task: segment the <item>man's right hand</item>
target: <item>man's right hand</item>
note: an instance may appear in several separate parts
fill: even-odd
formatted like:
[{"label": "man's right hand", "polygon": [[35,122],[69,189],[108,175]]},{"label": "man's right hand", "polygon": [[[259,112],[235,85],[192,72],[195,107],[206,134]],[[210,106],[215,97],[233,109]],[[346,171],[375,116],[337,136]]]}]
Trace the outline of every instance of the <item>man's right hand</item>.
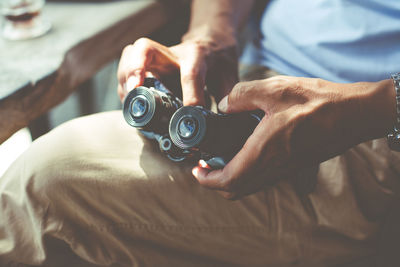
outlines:
[{"label": "man's right hand", "polygon": [[122,101],[128,92],[138,86],[142,85],[145,78],[149,73],[162,81],[166,77],[176,74],[180,74],[180,78],[184,105],[205,105],[204,90],[206,83],[212,85],[210,89],[218,101],[229,92],[237,81],[237,67],[236,44],[236,40],[221,37],[220,39],[200,38],[197,36],[193,38],[188,38],[178,45],[171,47],[167,47],[149,39],[145,38],[140,38],[132,45],[127,46],[122,53],[118,71],[118,79],[119,81],[118,92]]}]

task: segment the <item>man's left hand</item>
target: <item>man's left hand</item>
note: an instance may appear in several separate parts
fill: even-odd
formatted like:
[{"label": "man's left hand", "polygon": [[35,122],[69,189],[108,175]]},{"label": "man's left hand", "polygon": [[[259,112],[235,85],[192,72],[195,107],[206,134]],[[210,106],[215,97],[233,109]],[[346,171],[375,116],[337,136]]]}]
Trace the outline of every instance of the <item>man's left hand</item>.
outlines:
[{"label": "man's left hand", "polygon": [[373,83],[338,84],[319,79],[278,76],[269,79],[239,83],[233,88],[232,92],[218,103],[220,111],[227,113],[232,113],[260,109],[264,111],[265,115],[243,147],[223,169],[211,171],[200,166],[193,168],[193,174],[200,183],[209,188],[217,190],[227,199],[237,199],[243,196],[256,192],[273,183],[278,179],[289,177],[301,170],[340,154],[349,148],[363,141],[382,136],[386,130],[395,120],[395,101],[393,85],[390,80]]}]

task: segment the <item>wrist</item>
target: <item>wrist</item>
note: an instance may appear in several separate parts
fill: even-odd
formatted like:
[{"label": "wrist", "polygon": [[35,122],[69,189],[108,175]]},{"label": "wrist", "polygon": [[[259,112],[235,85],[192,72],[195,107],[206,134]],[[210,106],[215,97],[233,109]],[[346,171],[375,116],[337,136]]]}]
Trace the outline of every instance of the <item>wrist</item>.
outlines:
[{"label": "wrist", "polygon": [[394,124],[396,120],[395,97],[395,93],[392,80],[385,80],[378,82],[364,82],[345,84],[327,82],[323,87],[325,92],[327,107],[332,106],[334,109],[328,109],[329,111],[324,122],[330,135],[336,136],[337,142],[341,143],[348,148],[363,142],[386,136],[389,130]]},{"label": "wrist", "polygon": [[182,37],[182,42],[194,42],[210,48],[214,50],[221,50],[230,47],[237,47],[237,40],[235,30],[231,27],[228,26],[224,27],[220,27],[220,29],[216,29],[211,25],[207,24],[203,24],[203,25],[192,28]]},{"label": "wrist", "polygon": [[364,132],[365,137],[364,141],[372,139],[384,137],[393,126],[396,122],[396,103],[395,92],[393,82],[390,78],[379,82],[371,83],[359,83],[360,87],[366,89],[361,94],[359,106],[361,111],[359,120],[360,130]]}]

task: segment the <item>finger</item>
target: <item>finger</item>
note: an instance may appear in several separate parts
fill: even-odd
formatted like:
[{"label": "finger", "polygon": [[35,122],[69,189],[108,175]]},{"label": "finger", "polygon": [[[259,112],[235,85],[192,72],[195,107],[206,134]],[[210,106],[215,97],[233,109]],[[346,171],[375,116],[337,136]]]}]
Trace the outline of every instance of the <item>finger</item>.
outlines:
[{"label": "finger", "polygon": [[177,59],[171,51],[166,47],[158,43],[146,38],[140,38],[132,45],[126,47],[123,52],[121,58],[118,71],[118,79],[122,89],[128,91],[142,84],[145,78],[146,72],[155,72],[161,75],[164,73],[169,73],[177,70],[179,67]]},{"label": "finger", "polygon": [[126,95],[126,93],[120,84],[118,84],[118,90],[117,90],[119,98],[120,98],[120,99],[122,103]]},{"label": "finger", "polygon": [[241,185],[249,181],[244,181],[244,177],[250,174],[257,166],[259,158],[262,153],[262,147],[265,147],[262,140],[265,140],[266,129],[268,128],[267,123],[260,123],[253,133],[248,139],[243,147],[225,167],[221,170],[209,171],[202,169],[196,170],[195,176],[199,183],[207,187],[212,189],[235,193],[241,195],[247,192],[240,192]]},{"label": "finger", "polygon": [[223,198],[232,200],[237,199],[237,195],[231,192],[223,191],[221,185],[217,185],[214,183],[207,184],[208,181],[205,178],[210,171],[211,170],[207,167],[208,168],[202,168],[201,166],[197,166],[192,169],[192,173],[194,176],[202,186],[209,188],[207,189],[216,190]]},{"label": "finger", "polygon": [[[211,170],[207,168],[202,168],[201,166],[197,166],[192,169],[192,173],[193,175],[201,185],[210,189],[221,191],[226,191],[223,187],[222,179],[208,179],[209,173],[210,175]],[[221,169],[219,170],[211,171],[213,172],[222,172],[223,170]]]},{"label": "finger", "polygon": [[180,64],[182,92],[183,96],[183,101],[184,105],[200,105],[204,106],[205,103],[204,98],[204,92],[206,73],[207,69],[206,64],[204,59],[205,53],[202,48],[194,46],[189,46],[182,49],[187,49],[182,54],[189,55],[181,59]]},{"label": "finger", "polygon": [[135,88],[139,86],[144,82],[142,81],[138,81],[139,78],[136,76],[130,76],[124,85],[118,84],[118,95],[121,101],[122,102],[123,102],[128,93]]},{"label": "finger", "polygon": [[233,113],[237,112],[254,110],[260,108],[257,104],[257,100],[261,97],[260,92],[257,80],[253,82],[241,82],[236,84],[233,88],[231,92],[220,101],[218,105],[218,109],[222,112],[227,113]]},{"label": "finger", "polygon": [[215,98],[218,102],[231,91],[234,85],[238,83],[238,59],[237,52],[235,47],[231,47],[222,53],[218,53],[217,60],[206,61],[208,66],[212,66],[213,71],[208,70],[206,81],[207,88],[210,92]]},{"label": "finger", "polygon": [[237,200],[245,196],[253,193],[264,188],[264,185],[260,185],[260,181],[256,184],[251,181],[247,181],[250,183],[237,186],[227,187],[222,184],[223,179],[220,180],[220,183],[216,183],[212,179],[208,179],[207,176],[211,170],[197,166],[197,167],[193,168],[193,174],[200,184],[205,187],[209,189],[217,191],[223,198],[230,200]]},{"label": "finger", "polygon": [[232,179],[237,179],[247,173],[251,172],[250,170],[255,168],[263,154],[263,150],[268,146],[264,143],[270,138],[268,138],[269,132],[269,125],[268,121],[265,117],[259,124],[241,149],[224,168],[227,175]]},{"label": "finger", "polygon": [[[234,186],[227,184],[223,174],[221,174],[221,178],[215,179],[210,175],[211,171],[210,169],[202,168],[197,166],[193,168],[192,172],[195,177],[200,184],[205,187],[209,189],[217,191],[220,195],[226,199],[231,200],[236,200],[249,193],[247,191],[243,192],[244,186],[238,190],[238,186]],[[223,172],[223,170],[215,170],[217,171],[212,171],[215,175],[216,172]]]}]

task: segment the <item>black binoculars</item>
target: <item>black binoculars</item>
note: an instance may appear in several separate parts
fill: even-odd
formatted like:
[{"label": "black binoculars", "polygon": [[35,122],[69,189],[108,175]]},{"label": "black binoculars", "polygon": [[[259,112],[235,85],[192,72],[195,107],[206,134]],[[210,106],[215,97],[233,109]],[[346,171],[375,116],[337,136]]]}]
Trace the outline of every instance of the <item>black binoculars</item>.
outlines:
[{"label": "black binoculars", "polygon": [[148,139],[156,140],[159,144],[160,150],[167,155],[167,157],[176,162],[185,160],[188,156],[184,154],[184,151],[173,144],[169,136],[168,129],[170,119],[174,112],[183,106],[182,101],[176,97],[160,82],[154,78],[145,78],[143,86],[140,86],[129,92],[124,101],[123,110],[123,114],[126,121],[131,126],[136,128]]},{"label": "black binoculars", "polygon": [[182,161],[187,159],[204,160],[210,168],[215,169],[223,168],[230,160],[242,147],[248,138],[252,133],[260,121],[263,115],[262,113],[247,112],[234,114],[218,114],[199,106],[183,106],[181,100],[175,96],[157,80],[153,78],[146,78],[143,85],[131,91],[127,96],[124,102],[123,113],[128,124],[140,130],[145,137],[158,141],[161,151],[167,155],[172,161]]}]

